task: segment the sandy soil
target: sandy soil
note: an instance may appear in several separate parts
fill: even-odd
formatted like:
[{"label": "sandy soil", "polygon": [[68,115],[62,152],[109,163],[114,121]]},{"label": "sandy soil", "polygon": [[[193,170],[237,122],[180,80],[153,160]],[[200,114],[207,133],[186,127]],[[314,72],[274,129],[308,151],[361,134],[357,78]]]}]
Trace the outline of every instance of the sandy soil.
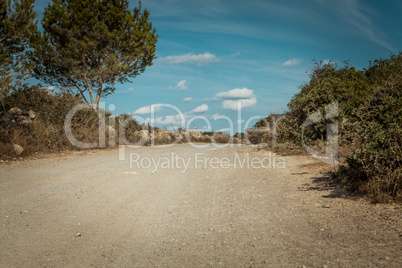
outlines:
[{"label": "sandy soil", "polygon": [[[119,152],[115,150],[60,155],[18,163],[0,164],[0,267],[150,267],[154,266],[183,267],[402,267],[402,208],[398,205],[372,205],[366,200],[352,195],[332,184],[327,175],[328,167],[312,158],[304,156],[274,156],[265,151],[257,151],[248,146],[220,149],[212,148],[196,149],[188,145],[177,145],[173,147],[145,147],[127,150],[124,161],[119,159]],[[155,168],[152,159],[159,162],[159,168]]]}]

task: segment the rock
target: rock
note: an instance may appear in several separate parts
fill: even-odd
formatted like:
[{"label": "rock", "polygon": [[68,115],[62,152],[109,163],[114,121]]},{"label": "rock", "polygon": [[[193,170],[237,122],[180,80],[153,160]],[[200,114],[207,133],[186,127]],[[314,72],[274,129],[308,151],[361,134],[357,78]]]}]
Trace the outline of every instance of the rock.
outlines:
[{"label": "rock", "polygon": [[36,113],[34,111],[30,110],[29,112],[28,110],[28,115],[31,120],[35,119],[36,117]]},{"label": "rock", "polygon": [[13,146],[14,153],[18,156],[22,154],[24,150],[23,147],[19,146],[21,145],[15,144]]},{"label": "rock", "polygon": [[200,132],[193,130],[194,131],[190,131],[190,137],[192,141],[198,141],[202,140],[202,134]]},{"label": "rock", "polygon": [[14,115],[15,116],[21,116],[22,114],[22,110],[16,107],[11,108],[8,112],[9,112],[9,113]]},{"label": "rock", "polygon": [[32,122],[32,120],[27,116],[20,116],[18,120],[18,123],[21,125],[27,126],[31,124]]},{"label": "rock", "polygon": [[176,140],[176,141],[180,142],[180,141],[184,142],[184,140],[182,139],[184,139],[183,135],[178,132],[174,132],[173,134]]},{"label": "rock", "polygon": [[140,137],[143,139],[148,141],[149,137],[149,132],[146,130],[140,130],[139,133]]},{"label": "rock", "polygon": [[7,112],[0,112],[0,125],[3,130],[7,130],[9,132],[14,130],[14,129],[17,125],[21,125],[27,127],[31,125],[36,116],[34,111],[30,110],[30,111],[21,110],[21,109],[17,107],[13,107]]},{"label": "rock", "polygon": [[147,130],[139,130],[141,131],[136,131],[134,132],[134,136],[136,139],[138,144],[140,145],[144,145],[150,142],[150,138],[149,133]]},{"label": "rock", "polygon": [[154,134],[155,144],[168,144],[172,142],[172,138],[169,131],[163,130],[157,130]]},{"label": "rock", "polygon": [[77,237],[81,237],[81,233],[79,232],[77,232],[75,236]]}]

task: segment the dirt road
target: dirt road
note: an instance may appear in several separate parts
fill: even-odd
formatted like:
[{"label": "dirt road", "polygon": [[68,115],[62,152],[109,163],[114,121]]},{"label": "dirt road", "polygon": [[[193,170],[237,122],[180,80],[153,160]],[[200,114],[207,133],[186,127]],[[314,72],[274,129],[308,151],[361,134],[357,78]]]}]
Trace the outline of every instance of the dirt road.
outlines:
[{"label": "dirt road", "polygon": [[118,150],[79,153],[18,163],[0,165],[0,267],[9,267],[205,267],[402,267],[402,246],[401,207],[397,205],[371,205],[365,200],[356,198],[333,186],[325,175],[326,166],[306,156],[278,157],[249,147],[216,149],[212,148],[196,149],[188,145],[178,145],[167,148],[142,148],[127,150],[124,161],[119,160]]}]

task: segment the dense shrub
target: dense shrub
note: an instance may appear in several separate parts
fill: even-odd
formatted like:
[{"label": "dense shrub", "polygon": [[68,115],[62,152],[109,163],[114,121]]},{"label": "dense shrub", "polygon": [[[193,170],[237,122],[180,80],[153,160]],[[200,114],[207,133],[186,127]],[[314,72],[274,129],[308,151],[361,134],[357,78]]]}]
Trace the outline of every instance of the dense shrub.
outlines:
[{"label": "dense shrub", "polygon": [[[368,96],[367,100],[362,104],[357,113],[360,120],[355,126],[355,135],[361,145],[348,160],[349,167],[356,177],[365,183],[361,190],[373,196],[377,201],[381,201],[383,193],[388,193],[393,197],[401,198],[402,180],[402,128],[401,124],[402,114],[402,81],[398,79],[385,83],[383,87],[378,87],[372,95]],[[354,176],[348,179],[355,180]]]},{"label": "dense shrub", "polygon": [[[305,129],[304,140],[308,145],[323,145],[326,137],[326,127],[328,123],[338,122],[339,128],[339,138],[340,145],[349,148],[353,148],[346,157],[348,167],[342,167],[338,175],[349,183],[357,190],[371,195],[375,201],[386,201],[385,195],[391,196],[395,199],[401,199],[402,162],[401,164],[402,124],[402,51],[397,55],[392,55],[387,59],[375,60],[368,69],[357,70],[346,63],[344,67],[340,68],[331,63],[314,62],[309,82],[302,86],[299,93],[294,96],[288,105],[288,110],[285,114],[286,118],[278,123],[277,131],[278,141],[287,144],[292,143],[300,147],[302,146],[302,127],[307,118],[317,111],[321,112],[321,121],[317,120],[314,124]],[[338,118],[326,119],[324,112],[326,106],[334,102],[338,103]],[[264,120],[260,120],[254,127],[265,127]],[[264,119],[269,122],[270,116]]]},{"label": "dense shrub", "polygon": [[312,73],[310,76],[311,79],[309,83],[301,87],[301,91],[293,97],[288,105],[289,111],[286,115],[287,121],[286,129],[289,133],[283,133],[285,140],[292,140],[297,143],[301,142],[302,125],[310,115],[317,111],[321,111],[321,115],[323,120],[305,129],[304,137],[306,142],[310,142],[318,140],[324,140],[326,136],[326,124],[333,122],[333,119],[327,120],[324,113],[326,106],[337,101],[340,121],[340,126],[339,133],[342,140],[348,140],[350,132],[347,123],[351,121],[355,120],[355,114],[362,101],[371,90],[363,71],[359,71],[354,68],[347,65],[340,69],[335,65],[330,63],[326,64],[322,64],[315,62]]},{"label": "dense shrub", "polygon": [[[3,131],[0,140],[1,148],[0,153],[0,157],[12,157],[13,153],[10,145],[17,144],[24,148],[23,157],[36,152],[53,151],[57,151],[77,148],[70,143],[66,136],[64,126],[66,115],[76,104],[83,104],[79,97],[73,95],[68,92],[50,92],[39,85],[32,86],[24,85],[14,91],[4,99],[4,110],[8,110],[13,107],[17,107],[23,110],[33,110],[37,116],[31,125],[18,125],[10,131]],[[76,113],[72,119],[72,132],[75,138],[81,142],[90,143],[99,141],[99,119],[98,112],[91,109],[84,109]],[[106,117],[111,116],[107,112]]]}]

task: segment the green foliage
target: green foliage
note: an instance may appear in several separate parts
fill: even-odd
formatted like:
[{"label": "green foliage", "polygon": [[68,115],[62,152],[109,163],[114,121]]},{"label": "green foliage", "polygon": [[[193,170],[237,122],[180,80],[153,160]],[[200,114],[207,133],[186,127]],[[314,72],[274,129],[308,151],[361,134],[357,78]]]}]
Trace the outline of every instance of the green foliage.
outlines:
[{"label": "green foliage", "polygon": [[388,59],[380,59],[373,61],[375,62],[370,62],[370,67],[367,69],[365,69],[365,73],[371,84],[377,85],[381,85],[392,77],[392,79],[401,79],[402,63],[402,51],[397,55],[392,54]]},{"label": "green foliage", "polygon": [[[289,111],[286,115],[290,131],[287,138],[292,138],[296,143],[301,143],[301,127],[309,115],[317,111],[324,111],[326,106],[337,101],[339,106],[339,118],[346,119],[345,124],[349,120],[353,120],[355,112],[365,96],[371,90],[368,86],[366,77],[362,71],[358,71],[354,68],[347,65],[340,69],[335,65],[330,63],[326,64],[315,62],[309,83],[301,87],[301,92],[295,95],[288,105]],[[330,122],[327,120],[323,120],[311,126],[306,129],[305,136],[306,141],[323,140],[326,136],[326,125]],[[346,138],[348,131],[342,123],[340,129],[340,136]],[[321,118],[325,118],[324,113]]]},{"label": "green foliage", "polygon": [[[133,144],[138,143],[140,139],[136,133],[136,132],[141,130],[143,129],[142,127],[131,114],[120,114],[119,116],[114,118],[115,129],[120,132],[120,128],[124,128],[124,136],[128,142],[132,143]],[[146,130],[150,131],[152,127],[148,126]],[[118,135],[116,138],[118,139]]]},{"label": "green foliage", "polygon": [[27,60],[27,56],[26,49],[29,45],[29,41],[33,34],[37,33],[37,28],[36,15],[33,4],[35,0],[0,0],[0,77],[0,102],[7,95],[8,95],[13,86],[21,84],[23,80],[30,72],[33,67]]},{"label": "green foliage", "polygon": [[[147,66],[151,66],[155,56],[156,44],[158,37],[149,19],[149,11],[137,7],[131,12],[128,8],[129,1],[125,0],[53,0],[45,10],[42,26],[44,30],[43,34],[38,34],[32,44],[34,51],[32,58],[36,65],[34,76],[48,84],[61,86],[76,89],[84,101],[91,104],[93,108],[97,109],[101,97],[105,97],[115,91],[115,82],[124,83],[144,72]],[[86,94],[89,95],[90,101],[87,100]]]},{"label": "green foliage", "polygon": [[254,124],[254,128],[271,127],[276,124],[276,121],[282,116],[279,114],[271,113],[266,117],[262,118]]},{"label": "green foliage", "polygon": [[[334,119],[325,119],[324,111],[326,106],[336,101],[338,105],[339,117],[335,120],[339,123],[340,145],[347,147],[356,148],[352,153],[345,156],[349,167],[342,167],[338,175],[354,185],[354,189],[369,194],[375,201],[383,201],[387,199],[382,196],[388,195],[396,199],[402,199],[402,148],[402,51],[397,55],[392,55],[387,59],[375,60],[368,68],[361,71],[351,67],[347,62],[342,69],[331,63],[327,64],[315,61],[313,67],[309,82],[301,87],[299,93],[294,96],[288,105],[289,111],[285,113],[286,119],[279,122],[277,130],[278,141],[284,143],[291,143],[301,146],[302,125],[312,115],[317,111],[321,111],[321,121],[317,118],[314,124],[305,129],[304,137],[307,144],[322,145],[326,137],[326,127],[328,123],[332,123]],[[255,127],[266,126],[265,120],[260,120]]]},{"label": "green foliage", "polygon": [[[372,182],[366,190],[371,195],[376,197],[385,192],[395,197],[401,198],[402,190],[402,88],[402,82],[400,79],[401,68],[395,72],[391,72],[382,86],[377,87],[372,95],[369,95],[359,108],[357,114],[359,121],[355,124],[354,129],[355,136],[359,141],[361,145],[348,160],[351,167],[353,167],[354,171],[361,174],[360,179]],[[385,77],[379,79],[385,79]]]}]

